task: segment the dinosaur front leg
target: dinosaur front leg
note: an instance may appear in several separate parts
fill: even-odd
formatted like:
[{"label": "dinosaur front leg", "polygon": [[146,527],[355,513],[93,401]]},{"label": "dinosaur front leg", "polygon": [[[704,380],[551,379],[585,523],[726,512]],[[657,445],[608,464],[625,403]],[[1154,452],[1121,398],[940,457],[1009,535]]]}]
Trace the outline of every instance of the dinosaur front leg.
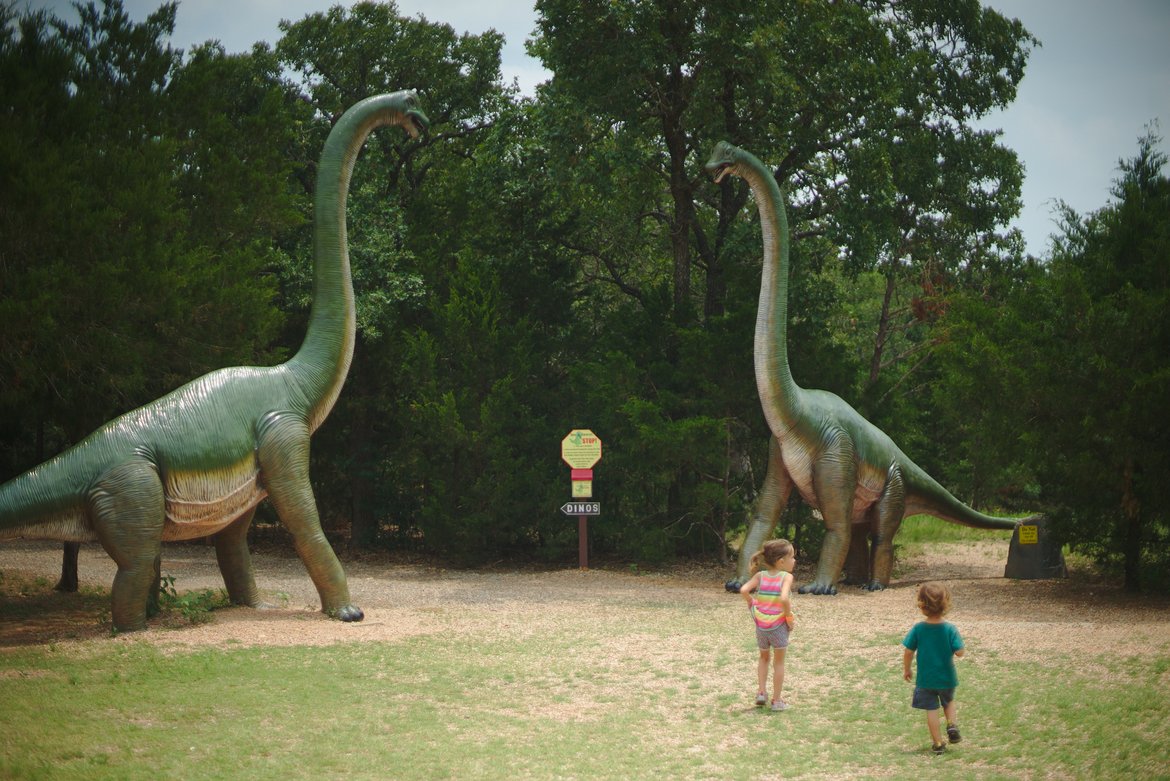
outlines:
[{"label": "dinosaur front leg", "polygon": [[161,600],[161,544],[160,546],[160,553],[155,558],[153,564],[153,572],[152,581],[148,592],[147,603],[147,618],[158,615],[162,611]]},{"label": "dinosaur front leg", "polygon": [[255,512],[254,506],[214,536],[217,560],[231,603],[256,608],[264,607],[257,588],[247,542],[247,534]]},{"label": "dinosaur front leg", "polygon": [[813,490],[826,526],[815,582],[800,587],[799,592],[821,595],[837,594],[836,583],[841,573],[850,545],[852,526],[851,522],[854,494],[857,481],[857,470],[852,443],[842,435],[838,435],[815,461],[813,469]]},{"label": "dinosaur front leg", "polygon": [[147,608],[152,588],[157,588],[162,532],[165,512],[163,486],[155,467],[146,461],[132,461],[113,468],[100,478],[89,493],[87,509],[99,541],[118,567],[112,588],[112,619],[115,630],[122,632],[145,629]]},{"label": "dinosaur front leg", "polygon": [[739,554],[736,580],[726,583],[727,590],[738,593],[740,587],[750,576],[750,562],[752,557],[771,536],[787,504],[793,483],[784,465],[778,441],[775,437],[770,437],[767,471],[760,492],[752,506],[749,527]]},{"label": "dinosaur front leg", "polygon": [[364,615],[361,609],[351,604],[345,573],[322,530],[309,478],[309,432],[305,421],[290,415],[271,415],[263,421],[258,450],[261,477],[269,497],[282,521],[293,537],[295,546],[320,595],[323,612],[342,621],[361,621]]}]

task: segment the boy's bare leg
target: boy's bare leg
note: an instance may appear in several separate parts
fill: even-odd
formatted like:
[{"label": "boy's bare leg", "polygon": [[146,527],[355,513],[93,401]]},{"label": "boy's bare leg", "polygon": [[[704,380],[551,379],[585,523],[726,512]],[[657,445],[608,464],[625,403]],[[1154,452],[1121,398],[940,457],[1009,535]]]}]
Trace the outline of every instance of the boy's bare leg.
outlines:
[{"label": "boy's bare leg", "polygon": [[953,698],[944,708],[944,713],[947,724],[957,726],[957,714],[955,701]]},{"label": "boy's bare leg", "polygon": [[926,718],[933,745],[936,746],[945,742],[943,738],[940,723],[939,709],[937,708],[926,712]]}]

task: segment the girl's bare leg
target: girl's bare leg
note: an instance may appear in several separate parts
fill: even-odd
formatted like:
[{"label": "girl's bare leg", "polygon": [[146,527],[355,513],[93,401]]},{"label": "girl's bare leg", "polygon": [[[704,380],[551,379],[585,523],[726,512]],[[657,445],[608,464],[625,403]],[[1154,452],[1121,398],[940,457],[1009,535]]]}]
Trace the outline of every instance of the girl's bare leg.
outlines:
[{"label": "girl's bare leg", "polygon": [[758,693],[766,693],[767,689],[767,682],[769,663],[769,649],[761,649],[759,653],[758,668]]},{"label": "girl's bare leg", "polygon": [[774,691],[772,699],[777,702],[781,702],[785,673],[785,669],[784,665],[786,649],[780,648],[774,649],[773,664],[773,673]]}]

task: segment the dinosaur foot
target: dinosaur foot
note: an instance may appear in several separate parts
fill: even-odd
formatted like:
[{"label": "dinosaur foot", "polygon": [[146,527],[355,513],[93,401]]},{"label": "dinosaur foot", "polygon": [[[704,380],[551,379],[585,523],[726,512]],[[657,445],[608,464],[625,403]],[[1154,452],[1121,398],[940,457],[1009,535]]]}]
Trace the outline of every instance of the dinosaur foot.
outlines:
[{"label": "dinosaur foot", "polygon": [[726,591],[730,593],[739,593],[740,589],[742,585],[739,580],[735,579],[726,582],[724,586]]},{"label": "dinosaur foot", "polygon": [[871,581],[862,585],[861,588],[871,592],[880,591],[885,589],[886,585],[877,580],[871,580]]},{"label": "dinosaur foot", "polygon": [[358,607],[351,605],[347,605],[327,612],[330,617],[335,618],[344,622],[359,622],[363,620],[364,616],[364,612]]},{"label": "dinosaur foot", "polygon": [[814,583],[801,586],[798,591],[801,594],[824,595],[837,595],[837,588],[831,584]]}]

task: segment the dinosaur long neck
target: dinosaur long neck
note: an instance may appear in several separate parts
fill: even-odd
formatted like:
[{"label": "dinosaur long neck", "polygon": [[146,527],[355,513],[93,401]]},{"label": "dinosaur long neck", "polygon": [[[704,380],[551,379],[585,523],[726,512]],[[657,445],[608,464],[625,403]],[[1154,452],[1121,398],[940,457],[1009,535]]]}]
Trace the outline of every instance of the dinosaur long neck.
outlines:
[{"label": "dinosaur long neck", "polygon": [[306,415],[311,431],[316,429],[330,412],[342,388],[352,359],[356,334],[354,297],[348,252],[345,212],[350,179],[358,152],[372,129],[385,124],[404,124],[407,120],[397,104],[388,106],[388,96],[378,96],[358,103],[346,112],[332,129],[320,158],[315,196],[314,293],[307,335],[300,349],[287,365],[297,377],[308,405]]},{"label": "dinosaur long neck", "polygon": [[758,391],[765,415],[774,433],[780,434],[794,425],[799,413],[799,389],[792,378],[787,355],[787,291],[789,259],[789,232],[783,200],[774,176],[758,158],[744,152],[739,172],[750,186],[758,206],[763,240],[763,263],[754,341],[754,363]]}]

